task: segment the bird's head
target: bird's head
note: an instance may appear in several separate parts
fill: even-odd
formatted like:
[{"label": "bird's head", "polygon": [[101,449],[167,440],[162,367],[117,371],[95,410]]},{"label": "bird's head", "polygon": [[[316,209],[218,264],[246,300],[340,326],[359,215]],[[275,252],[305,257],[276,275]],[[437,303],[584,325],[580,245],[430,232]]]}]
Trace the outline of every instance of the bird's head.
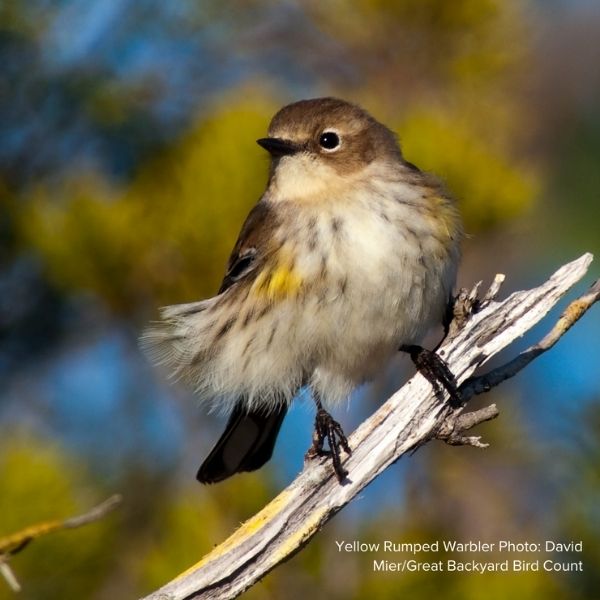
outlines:
[{"label": "bird's head", "polygon": [[268,129],[268,137],[259,139],[258,143],[270,153],[272,159],[271,174],[271,185],[277,188],[277,196],[286,198],[305,197],[326,190],[334,190],[337,185],[350,184],[356,176],[375,161],[393,164],[401,159],[400,149],[393,133],[358,106],[339,99],[327,97],[300,101],[284,107],[273,118]]}]

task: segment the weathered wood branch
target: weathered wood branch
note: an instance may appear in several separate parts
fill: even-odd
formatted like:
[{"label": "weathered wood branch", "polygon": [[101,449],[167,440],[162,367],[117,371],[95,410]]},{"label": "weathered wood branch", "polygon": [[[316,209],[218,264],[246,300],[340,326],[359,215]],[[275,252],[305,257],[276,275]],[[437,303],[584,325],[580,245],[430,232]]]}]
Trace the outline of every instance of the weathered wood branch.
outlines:
[{"label": "weathered wood branch", "polygon": [[29,526],[15,533],[0,538],[0,573],[14,591],[20,591],[20,586],[8,563],[9,559],[29,545],[33,540],[56,531],[67,529],[77,528],[100,519],[116,508],[122,499],[120,495],[116,494],[83,514],[66,519],[46,521]]},{"label": "weathered wood branch", "polygon": [[[463,435],[465,431],[498,415],[495,405],[470,413],[452,409],[437,398],[430,384],[418,373],[398,391],[351,435],[348,441],[354,453],[343,462],[350,475],[343,485],[339,485],[328,459],[314,459],[308,462],[297,478],[271,502],[198,563],[159,590],[147,596],[145,600],[224,599],[237,597],[275,567],[298,551],[322,528],[324,524],[385,469],[406,453],[434,438],[439,438],[450,444],[468,444],[485,448],[479,437]],[[600,297],[600,281],[596,282],[587,294],[570,304],[551,331],[542,341],[523,352],[507,364],[484,375],[469,379],[475,370],[534,326],[585,273],[593,258],[589,253],[561,268],[541,286],[527,291],[515,292],[502,302],[495,301],[504,276],[497,276],[488,292],[481,301],[477,299],[478,284],[470,293],[462,290],[455,311],[456,319],[446,340],[438,351],[454,373],[466,398],[488,390],[518,372],[537,356],[551,347]]]}]

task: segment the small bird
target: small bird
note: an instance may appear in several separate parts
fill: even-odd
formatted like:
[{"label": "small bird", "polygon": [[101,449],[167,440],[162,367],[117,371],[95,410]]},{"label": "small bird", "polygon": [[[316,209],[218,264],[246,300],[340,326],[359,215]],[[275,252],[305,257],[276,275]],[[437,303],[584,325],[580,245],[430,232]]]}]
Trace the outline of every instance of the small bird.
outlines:
[{"label": "small bird", "polygon": [[226,429],[196,474],[201,483],[216,483],[238,472],[253,471],[269,460],[289,404],[302,387],[307,385],[316,404],[315,433],[307,456],[331,455],[335,475],[341,483],[348,474],[342,465],[342,452],[351,453],[344,431],[325,409],[347,398],[355,387],[375,377],[399,349],[408,352],[418,368],[437,389],[447,388],[453,403],[461,402],[454,378],[440,357],[417,345],[431,326],[442,323],[451,299],[459,260],[462,223],[456,207],[437,182],[404,159],[395,135],[359,106],[333,97],[298,101],[282,108],[271,120],[267,136],[256,142],[270,153],[271,163],[267,189],[247,217],[229,260],[221,287],[214,298],[162,308],[162,321],[146,330],[141,341],[151,358],[191,385],[200,397],[230,413]]}]

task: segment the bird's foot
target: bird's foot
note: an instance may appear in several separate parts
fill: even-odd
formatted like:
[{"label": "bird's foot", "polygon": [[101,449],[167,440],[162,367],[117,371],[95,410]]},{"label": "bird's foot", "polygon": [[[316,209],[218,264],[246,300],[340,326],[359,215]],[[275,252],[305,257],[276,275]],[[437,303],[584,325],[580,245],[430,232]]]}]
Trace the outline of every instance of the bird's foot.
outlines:
[{"label": "bird's foot", "polygon": [[[308,460],[320,456],[331,456],[334,470],[337,478],[340,484],[349,473],[342,467],[340,455],[340,449],[344,450],[350,456],[351,451],[346,437],[340,424],[322,407],[317,410],[315,421],[315,428],[313,434],[313,443],[305,455]],[[324,443],[327,439],[329,450],[324,450]]]},{"label": "bird's foot", "polygon": [[450,394],[449,404],[453,408],[458,408],[463,405],[463,400],[460,393],[456,379],[443,359],[435,352],[426,349],[417,345],[405,345],[400,348],[401,351],[407,352],[410,356],[417,369],[431,384],[437,397],[442,397],[442,387]]}]

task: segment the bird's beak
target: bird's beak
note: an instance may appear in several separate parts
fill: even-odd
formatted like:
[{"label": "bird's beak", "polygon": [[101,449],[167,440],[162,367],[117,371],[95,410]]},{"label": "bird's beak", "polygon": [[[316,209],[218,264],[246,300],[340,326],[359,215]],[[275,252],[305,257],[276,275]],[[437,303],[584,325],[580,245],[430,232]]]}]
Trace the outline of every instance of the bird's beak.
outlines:
[{"label": "bird's beak", "polygon": [[291,141],[273,137],[257,139],[258,144],[265,149],[274,157],[278,157],[295,154],[301,149],[299,145],[292,142]]}]

